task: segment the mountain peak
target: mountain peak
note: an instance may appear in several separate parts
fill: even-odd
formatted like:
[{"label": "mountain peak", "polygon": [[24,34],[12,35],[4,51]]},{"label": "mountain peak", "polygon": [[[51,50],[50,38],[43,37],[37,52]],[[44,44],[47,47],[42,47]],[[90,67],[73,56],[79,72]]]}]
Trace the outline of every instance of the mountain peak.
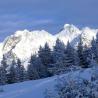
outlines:
[{"label": "mountain peak", "polygon": [[[77,27],[72,24],[66,24],[65,23],[64,28],[61,32],[61,33],[66,33],[73,34],[80,33],[80,31]],[[63,31],[64,32],[62,32],[62,31]]]},{"label": "mountain peak", "polygon": [[51,34],[44,30],[37,30],[31,31],[24,29],[26,30],[20,31],[16,31],[14,35],[14,36],[19,37],[19,36],[27,38],[27,37],[39,35],[39,36],[44,35],[51,35]]},{"label": "mountain peak", "polygon": [[64,27],[64,29],[79,29],[77,27],[72,24],[65,24]]},{"label": "mountain peak", "polygon": [[25,29],[26,30],[20,31],[22,30],[16,31],[14,35],[17,36],[21,36],[26,34],[29,33],[29,30]]},{"label": "mountain peak", "polygon": [[69,36],[76,35],[80,34],[81,31],[76,27],[72,24],[65,24],[64,27],[65,28],[61,30],[57,35],[58,36],[64,36],[62,37],[66,36]]},{"label": "mountain peak", "polygon": [[66,24],[65,23],[64,28],[73,27],[75,25],[71,24]]}]

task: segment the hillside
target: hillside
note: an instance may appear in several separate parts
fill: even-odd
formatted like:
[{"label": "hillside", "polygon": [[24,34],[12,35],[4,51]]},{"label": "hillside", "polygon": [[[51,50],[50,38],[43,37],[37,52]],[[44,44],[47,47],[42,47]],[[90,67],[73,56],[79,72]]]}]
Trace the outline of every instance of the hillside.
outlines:
[{"label": "hillside", "polygon": [[0,98],[44,98],[44,93],[46,88],[47,90],[47,88],[51,90],[54,90],[54,87],[57,82],[58,81],[56,81],[58,77],[61,78],[59,77],[63,77],[67,79],[68,80],[70,80],[70,78],[75,79],[80,79],[77,77],[81,77],[82,79],[91,80],[91,76],[92,76],[98,71],[98,67],[93,68],[83,69],[73,72],[69,72],[68,74],[64,74],[60,76],[54,76],[49,78],[37,80],[34,80],[25,82],[19,83],[9,85],[5,85],[3,88],[4,90],[5,91],[0,93]]}]

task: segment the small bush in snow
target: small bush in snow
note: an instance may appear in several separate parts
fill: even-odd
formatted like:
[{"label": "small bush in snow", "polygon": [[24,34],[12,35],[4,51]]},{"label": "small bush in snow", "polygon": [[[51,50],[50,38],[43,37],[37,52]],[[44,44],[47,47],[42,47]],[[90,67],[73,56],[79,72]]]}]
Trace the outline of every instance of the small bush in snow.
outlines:
[{"label": "small bush in snow", "polygon": [[[98,98],[98,79],[97,77],[98,75],[94,74],[96,73],[92,73],[91,78],[90,80],[85,79],[78,76],[79,77],[73,78],[73,75],[70,74],[69,76],[65,78],[66,77],[64,77],[57,79],[57,85],[55,86],[56,95],[55,93],[53,94],[58,96],[53,97],[55,98]],[[49,92],[47,95],[49,96]],[[50,97],[48,98],[52,98],[52,97]]]}]

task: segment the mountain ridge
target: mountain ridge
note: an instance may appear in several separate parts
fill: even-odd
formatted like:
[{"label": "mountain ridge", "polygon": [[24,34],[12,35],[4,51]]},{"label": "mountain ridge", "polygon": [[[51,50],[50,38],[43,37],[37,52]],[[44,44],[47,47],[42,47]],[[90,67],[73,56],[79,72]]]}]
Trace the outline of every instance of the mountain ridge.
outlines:
[{"label": "mountain ridge", "polygon": [[37,53],[39,49],[40,46],[44,46],[46,42],[48,43],[51,49],[52,49],[55,44],[57,38],[58,38],[62,41],[63,41],[65,45],[66,45],[68,41],[70,42],[73,47],[76,47],[79,41],[81,35],[84,44],[87,44],[89,46],[93,37],[95,38],[98,31],[98,29],[92,29],[88,27],[86,27],[80,30],[80,29],[75,26],[71,24],[65,24],[62,30],[63,31],[61,31],[57,34],[53,35],[44,30],[40,30],[30,31],[26,30],[22,31],[17,31],[12,35],[11,35],[6,38],[5,39],[1,44],[0,42],[0,59],[2,59],[3,54],[8,53],[10,51],[11,51],[13,55],[17,55],[15,56],[23,61],[25,61],[29,59],[31,55]]}]

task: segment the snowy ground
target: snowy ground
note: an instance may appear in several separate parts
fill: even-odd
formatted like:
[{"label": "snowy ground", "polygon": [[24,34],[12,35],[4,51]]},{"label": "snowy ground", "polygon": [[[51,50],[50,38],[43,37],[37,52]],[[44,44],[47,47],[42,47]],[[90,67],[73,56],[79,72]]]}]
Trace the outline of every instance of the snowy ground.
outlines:
[{"label": "snowy ground", "polygon": [[[58,76],[53,76],[55,77],[52,77],[44,79],[29,81],[25,81],[27,82],[13,84],[9,85],[6,85],[2,88],[4,88],[4,92],[0,93],[0,98],[44,98],[44,93],[46,88],[51,89],[53,88],[56,83],[55,79],[56,80]],[[94,72],[94,70],[92,69],[88,69],[84,70],[78,71],[67,73],[69,74],[62,75],[59,77],[63,77],[63,76],[67,78],[72,77],[74,78],[80,76],[83,78],[85,78],[89,80],[91,76],[92,72]]]},{"label": "snowy ground", "polygon": [[56,76],[55,77],[43,79],[39,80],[29,81],[26,82],[13,84],[4,86],[3,89],[4,87],[4,92],[0,93],[0,98],[43,98],[44,92],[46,88],[52,88],[53,87]]}]

